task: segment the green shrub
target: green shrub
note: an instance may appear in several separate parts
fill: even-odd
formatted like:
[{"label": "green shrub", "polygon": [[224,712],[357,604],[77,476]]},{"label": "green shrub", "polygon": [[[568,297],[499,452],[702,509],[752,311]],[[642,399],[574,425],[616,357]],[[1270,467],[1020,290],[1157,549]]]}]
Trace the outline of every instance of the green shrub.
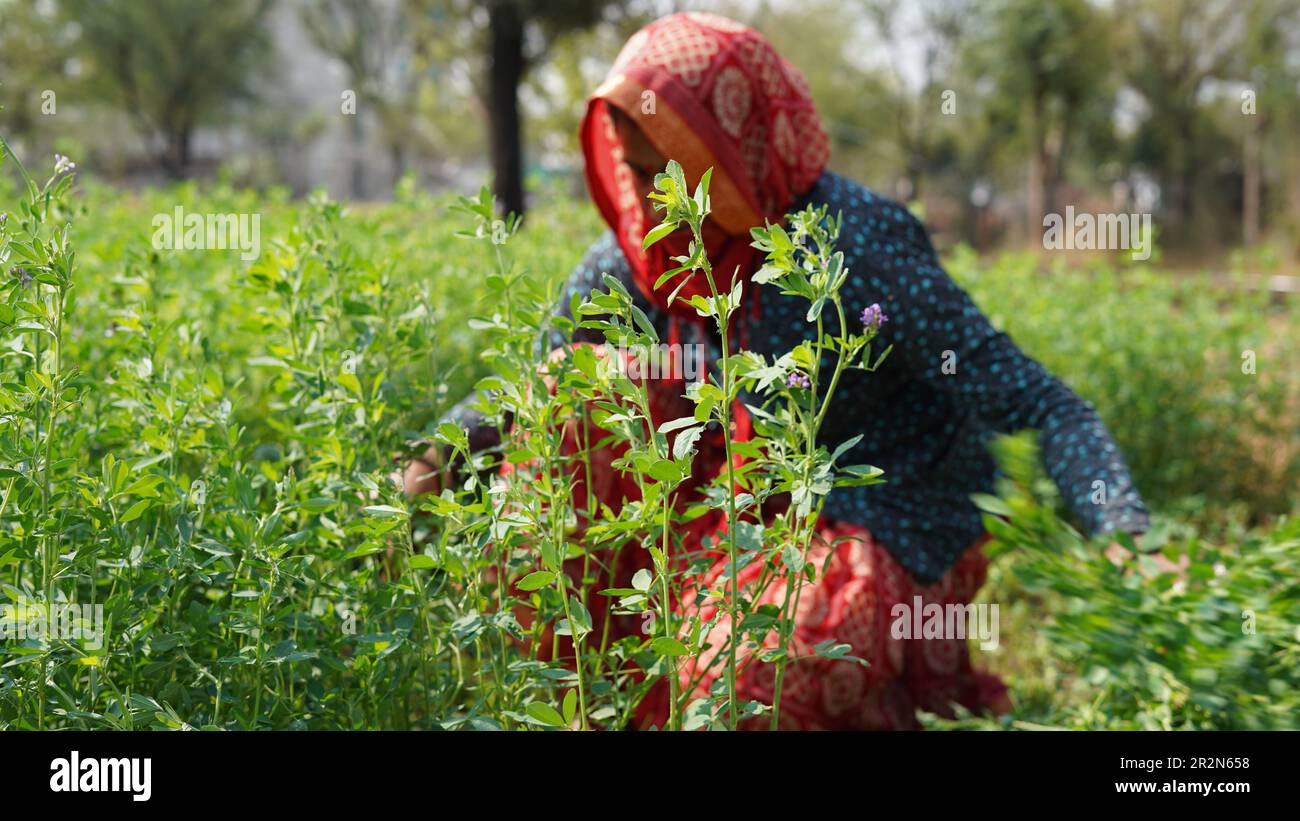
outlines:
[{"label": "green shrub", "polygon": [[[1198,519],[1222,522],[1237,506],[1255,522],[1293,509],[1300,484],[1300,373],[1295,366],[1295,354],[1300,348],[1300,306],[1293,303],[1274,304],[1268,294],[1211,282],[1207,277],[1158,273],[1143,267],[1064,269],[1038,274],[1032,257],[1009,255],[988,262],[960,252],[949,263],[952,272],[997,325],[1095,406],[1120,444],[1140,490],[1153,508],[1196,512]],[[1254,374],[1247,367],[1253,351]]]},{"label": "green shrub", "polygon": [[985,498],[986,523],[995,540],[986,549],[999,570],[980,598],[1012,605],[1001,631],[1017,660],[1001,664],[1021,702],[1017,715],[1000,722],[973,722],[977,726],[1060,726],[1084,729],[1294,729],[1300,726],[1300,537],[1300,518],[1284,519],[1271,528],[1231,540],[1208,539],[1189,526],[1158,517],[1143,547],[1160,549],[1172,561],[1185,554],[1190,560],[1185,577],[1159,571],[1149,558],[1139,555],[1120,568],[1103,556],[1104,541],[1088,543],[1059,518],[1060,500],[1039,467],[1031,437],[1004,438],[998,448],[1005,473],[998,498]]},{"label": "green shrub", "polygon": [[[509,649],[524,634],[511,609],[519,602],[568,632],[583,631],[587,578],[563,596],[555,564],[566,555],[602,562],[619,543],[637,539],[674,549],[679,513],[653,494],[690,451],[668,455],[663,435],[638,435],[633,412],[622,436],[643,458],[647,505],[603,516],[588,548],[571,537],[578,509],[559,503],[570,480],[553,437],[607,382],[587,377],[583,355],[570,351],[562,396],[547,401],[531,367],[557,286],[601,229],[593,208],[561,200],[539,208],[509,241],[515,266],[455,236],[466,221],[447,215],[451,199],[422,196],[403,185],[393,203],[345,208],[321,196],[294,202],[286,194],[190,185],[126,194],[56,175],[48,184],[0,184],[0,604],[72,602],[104,606],[105,647],[58,640],[0,640],[0,727],[310,728],[550,726],[566,718],[619,727],[638,694],[631,664],[662,675],[681,649],[694,654],[706,624],[678,624],[680,643],[665,633],[592,650],[584,675]],[[1257,519],[1295,502],[1294,385],[1282,364],[1295,317],[1258,299],[1128,270],[1038,277],[1016,257],[985,265],[959,255],[953,270],[996,321],[1097,405],[1126,448],[1141,487],[1158,508],[1176,512],[1191,493],[1197,520],[1229,520],[1233,504]],[[999,564],[993,594],[1016,596],[1017,613],[1059,613],[1050,648],[1015,630],[1007,633],[1038,654],[1017,683],[1025,697],[1020,719],[1081,726],[1283,726],[1292,705],[1294,646],[1277,637],[1283,620],[1294,626],[1294,525],[1242,537],[1234,552],[1196,544],[1199,573],[1223,560],[1225,576],[1193,579],[1186,593],[1134,585],[1086,555],[1044,503],[1010,493],[1007,503],[1039,516],[1042,530],[1001,531],[1003,540],[1030,548]],[[538,414],[521,429],[535,436],[512,454],[523,463],[552,455],[550,495],[523,484],[501,493],[474,483],[412,507],[387,480],[396,452],[435,433],[433,421],[491,373],[503,384],[534,386],[512,408]],[[792,439],[783,459],[763,461],[750,445],[752,495],[809,487],[818,499],[836,470],[800,430],[788,371],[813,362],[805,350],[776,363],[737,358],[734,381],[767,379],[778,388],[759,434]],[[151,246],[153,216],[179,206],[197,213],[258,213],[262,256],[250,265],[236,251],[160,252]],[[767,530],[746,529],[743,561],[769,560],[768,584],[815,571],[800,560],[808,522],[796,516]],[[663,607],[663,584],[686,582],[663,572],[608,596],[629,613]],[[617,289],[592,297],[632,335],[644,333]],[[686,727],[718,722],[726,688],[680,715]],[[784,634],[783,613],[752,613],[726,589],[748,629]],[[1258,613],[1257,637],[1236,638],[1229,607]],[[1240,374],[1243,348],[1257,350],[1258,376]],[[1101,712],[1082,710],[1079,693],[1103,694]],[[519,596],[497,580],[533,577]],[[811,258],[824,268],[834,256],[825,249]],[[1180,523],[1169,532],[1186,543],[1190,532]],[[763,663],[783,663],[779,647]]]}]

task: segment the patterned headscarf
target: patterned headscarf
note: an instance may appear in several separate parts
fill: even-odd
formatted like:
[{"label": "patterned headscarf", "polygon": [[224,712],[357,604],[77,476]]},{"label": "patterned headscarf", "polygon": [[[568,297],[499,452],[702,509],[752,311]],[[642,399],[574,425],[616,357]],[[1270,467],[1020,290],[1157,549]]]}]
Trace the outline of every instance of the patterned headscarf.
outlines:
[{"label": "patterned headscarf", "polygon": [[[796,199],[812,187],[825,168],[830,146],[803,75],[779,55],[759,32],[732,20],[710,13],[684,12],[657,20],[634,34],[622,50],[605,82],[592,94],[580,132],[589,187],[595,203],[615,233],[644,295],[674,317],[700,321],[694,310],[684,304],[696,293],[707,294],[707,284],[698,275],[668,310],[669,286],[655,293],[654,282],[669,266],[668,256],[684,253],[684,243],[671,237],[645,252],[640,246],[649,227],[609,111],[611,105],[631,119],[664,156],[679,161],[693,190],[706,168],[713,167],[711,190],[713,218],[727,235],[722,248],[708,248],[720,290],[729,287],[733,273],[747,279],[762,261],[750,246],[749,229],[768,221],[779,222]],[[755,293],[745,299],[756,308]]]}]

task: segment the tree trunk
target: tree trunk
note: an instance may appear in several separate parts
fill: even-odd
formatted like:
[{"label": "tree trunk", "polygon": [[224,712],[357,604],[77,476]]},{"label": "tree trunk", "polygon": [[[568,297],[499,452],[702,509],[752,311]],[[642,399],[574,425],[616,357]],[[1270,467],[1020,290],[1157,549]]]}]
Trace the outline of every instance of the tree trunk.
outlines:
[{"label": "tree trunk", "polygon": [[161,163],[166,174],[171,180],[185,180],[190,174],[192,131],[188,127],[178,126],[169,131],[165,138],[165,145]]},{"label": "tree trunk", "polygon": [[[349,129],[350,155],[350,184],[351,194],[354,199],[363,199],[365,184],[365,150],[364,127],[359,111],[350,115]],[[353,88],[358,87],[354,77]]]},{"label": "tree trunk", "polygon": [[[1286,161],[1292,172],[1285,175],[1287,195],[1286,201],[1290,204],[1290,223],[1292,230],[1292,236],[1300,235],[1300,162],[1293,157]],[[1296,245],[1295,250],[1296,258],[1300,260],[1300,245]]]},{"label": "tree trunk", "polygon": [[406,152],[404,146],[400,141],[394,140],[389,144],[389,154],[392,167],[393,183],[394,191],[406,172]]},{"label": "tree trunk", "polygon": [[1177,187],[1177,210],[1179,223],[1182,227],[1184,241],[1192,242],[1197,240],[1198,235],[1196,229],[1197,210],[1195,204],[1194,192],[1196,187],[1195,171],[1189,161],[1184,163]]},{"label": "tree trunk", "polygon": [[1245,139],[1243,155],[1243,189],[1242,236],[1244,245],[1249,248],[1257,243],[1260,235],[1261,179],[1259,134],[1253,121],[1248,129]]},{"label": "tree trunk", "polygon": [[1032,243],[1041,242],[1043,235],[1043,218],[1046,213],[1046,160],[1040,147],[1036,145],[1031,149],[1026,190],[1026,199],[1028,240]]},{"label": "tree trunk", "polygon": [[1040,245],[1043,237],[1043,219],[1047,210],[1046,191],[1048,171],[1047,138],[1044,112],[1045,108],[1041,92],[1036,92],[1031,99],[1030,154],[1026,195],[1027,241]]},{"label": "tree trunk", "polygon": [[505,210],[520,214],[524,213],[523,173],[520,118],[518,100],[518,88],[525,70],[523,47],[523,17],[515,0],[497,0],[489,6],[489,34],[490,66],[488,107],[490,130],[490,142],[495,192]]},{"label": "tree trunk", "polygon": [[1067,105],[1053,139],[1049,156],[1044,194],[1044,212],[1059,213],[1058,194],[1065,181],[1065,172],[1068,155],[1073,118],[1072,114],[1076,105],[1073,101]]}]

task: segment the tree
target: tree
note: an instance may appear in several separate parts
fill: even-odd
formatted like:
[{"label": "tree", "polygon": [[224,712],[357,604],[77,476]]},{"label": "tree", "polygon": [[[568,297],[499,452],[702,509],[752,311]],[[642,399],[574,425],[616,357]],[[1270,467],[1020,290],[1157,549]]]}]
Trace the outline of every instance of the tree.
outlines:
[{"label": "tree", "polygon": [[[935,165],[942,135],[938,122],[943,113],[945,103],[955,106],[955,98],[943,99],[944,93],[953,91],[955,59],[972,10],[968,0],[930,0],[907,7],[919,13],[920,30],[905,29],[902,0],[864,0],[863,7],[867,17],[883,44],[890,78],[883,104],[888,108],[887,122],[892,123],[903,160],[904,197],[921,198],[924,175]],[[916,62],[920,75],[909,83],[904,66],[909,47],[921,56]]]},{"label": "tree", "polygon": [[488,112],[491,156],[495,190],[505,210],[522,214],[525,209],[523,186],[523,139],[519,101],[519,88],[530,68],[542,61],[550,43],[567,31],[588,26],[596,22],[611,0],[551,0],[545,3],[532,3],[525,0],[483,0],[487,13],[487,83],[483,94]]},{"label": "tree", "polygon": [[6,138],[13,142],[36,135],[42,116],[56,112],[65,84],[64,68],[67,52],[66,36],[53,9],[23,0],[0,0],[0,116]]},{"label": "tree", "polygon": [[1023,135],[1028,158],[1026,197],[1028,230],[1032,234],[1041,232],[1043,215],[1055,209],[1055,193],[1063,177],[1068,155],[1084,117],[1109,115],[1110,77],[1107,30],[1100,12],[1086,0],[1004,0],[994,10],[985,51],[984,74],[993,83],[992,114],[1006,124],[1006,133]]},{"label": "tree", "polygon": [[1116,19],[1124,23],[1121,53],[1127,82],[1140,94],[1149,112],[1135,135],[1135,162],[1149,169],[1160,184],[1167,223],[1172,236],[1190,237],[1199,175],[1218,158],[1216,129],[1209,116],[1203,95],[1211,84],[1228,76],[1241,43],[1243,18],[1238,0],[1120,0],[1115,9]]},{"label": "tree", "polygon": [[505,210],[523,214],[525,207],[523,191],[522,133],[518,100],[518,89],[528,64],[524,52],[524,11],[516,0],[494,0],[488,4],[488,82],[487,105],[489,117],[490,151],[494,177],[494,188]]},{"label": "tree", "polygon": [[[1248,84],[1242,99],[1232,101],[1244,124],[1242,143],[1242,243],[1247,246],[1254,245],[1260,238],[1263,228],[1263,195],[1266,151],[1270,142],[1280,135],[1285,146],[1293,146],[1293,135],[1300,122],[1300,67],[1288,66],[1288,55],[1300,45],[1296,40],[1296,24],[1300,22],[1300,8],[1288,0],[1251,0],[1244,11],[1245,27],[1242,47],[1235,52],[1241,60],[1235,72]],[[1286,169],[1294,166],[1294,149],[1287,157],[1282,151],[1274,149],[1279,155],[1271,165]]]},{"label": "tree", "polygon": [[146,142],[156,146],[159,165],[172,178],[185,178],[191,173],[193,136],[201,124],[217,122],[232,103],[255,98],[254,78],[268,76],[262,70],[270,49],[265,27],[272,0],[135,0],[129,3],[111,4],[90,0],[65,0],[64,9],[69,20],[76,22],[80,32],[76,46],[89,64],[86,74],[90,87],[125,110]]},{"label": "tree", "polygon": [[[386,115],[392,103],[384,93],[384,78],[390,67],[409,57],[412,50],[410,6],[400,0],[317,0],[300,6],[300,17],[309,36],[316,46],[342,64],[348,76],[349,90],[355,95],[348,121],[352,146],[350,190],[353,197],[363,197],[365,185],[364,117],[373,105],[383,123],[393,123]],[[395,173],[400,176],[402,159],[401,141],[390,125],[386,130],[390,149],[394,156]],[[397,99],[410,98],[414,89],[409,74]]]}]

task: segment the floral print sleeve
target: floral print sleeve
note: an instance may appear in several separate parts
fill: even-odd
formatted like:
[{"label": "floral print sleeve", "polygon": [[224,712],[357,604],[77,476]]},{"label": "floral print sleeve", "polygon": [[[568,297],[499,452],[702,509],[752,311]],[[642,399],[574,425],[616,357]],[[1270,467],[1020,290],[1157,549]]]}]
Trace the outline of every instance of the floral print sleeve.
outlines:
[{"label": "floral print sleeve", "polygon": [[[816,202],[844,216],[840,243],[851,275],[843,293],[856,321],[882,325],[876,350],[894,346],[879,371],[846,373],[822,431],[828,447],[858,438],[845,459],[881,466],[887,482],[879,486],[837,489],[826,501],[826,516],[866,528],[920,583],[937,581],[984,533],[982,518],[970,495],[994,491],[996,468],[987,447],[994,434],[1037,428],[1045,467],[1087,533],[1143,532],[1149,517],[1117,446],[1094,409],[994,327],[964,291],[943,270],[922,224],[904,208],[852,181],[827,172],[794,208]],[[604,288],[602,272],[622,279],[662,335],[664,320],[631,285],[631,273],[611,232],[607,232],[591,246],[560,292],[556,313],[568,314],[571,297]],[[749,347],[771,358],[792,349],[813,332],[800,301],[765,288]],[[471,409],[472,398],[460,404],[451,417],[470,430],[475,447],[495,445],[498,433]],[[599,333],[580,329],[575,340],[599,343]]]},{"label": "floral print sleeve", "polygon": [[1141,532],[1148,527],[1147,511],[1134,486],[1119,449],[1092,406],[1019,349],[1007,334],[996,329],[969,297],[941,267],[923,225],[904,208],[890,202],[875,218],[875,227],[851,284],[854,294],[863,306],[876,302],[888,318],[883,340],[894,345],[892,355],[916,378],[974,412],[991,430],[1007,433],[1029,428],[1039,430],[1043,463],[1075,516],[1090,534],[1118,531]]}]

